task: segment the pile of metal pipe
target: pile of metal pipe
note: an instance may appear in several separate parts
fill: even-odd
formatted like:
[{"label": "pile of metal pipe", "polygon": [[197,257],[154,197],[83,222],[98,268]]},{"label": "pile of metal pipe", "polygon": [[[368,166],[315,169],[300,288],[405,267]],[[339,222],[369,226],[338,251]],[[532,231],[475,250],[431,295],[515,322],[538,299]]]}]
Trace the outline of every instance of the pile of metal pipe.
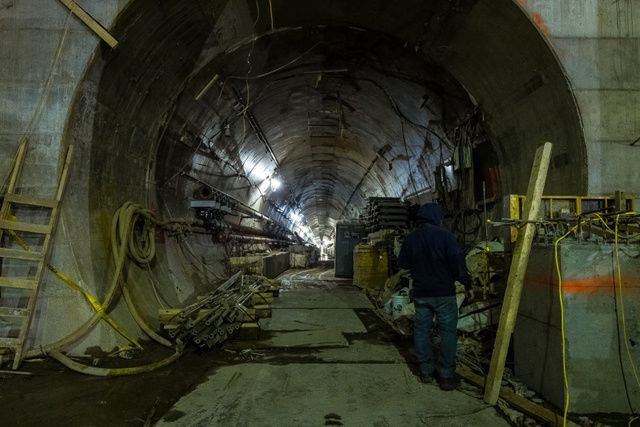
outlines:
[{"label": "pile of metal pipe", "polygon": [[245,306],[254,294],[264,291],[267,287],[261,278],[253,279],[250,284],[244,283],[247,277],[238,272],[216,289],[192,304],[184,308],[176,317],[177,327],[169,332],[170,337],[185,343],[191,342],[202,348],[206,347],[211,348],[222,343],[235,334],[240,328],[247,310]]}]

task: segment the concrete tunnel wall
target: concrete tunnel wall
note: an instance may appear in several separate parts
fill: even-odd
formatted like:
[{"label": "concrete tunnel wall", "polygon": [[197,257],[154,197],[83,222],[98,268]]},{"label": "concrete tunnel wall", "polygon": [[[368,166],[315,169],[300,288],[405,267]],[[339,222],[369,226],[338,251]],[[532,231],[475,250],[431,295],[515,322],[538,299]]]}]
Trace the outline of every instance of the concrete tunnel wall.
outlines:
[{"label": "concrete tunnel wall", "polygon": [[[245,2],[212,2],[212,14],[204,13],[199,2],[167,2],[163,7],[149,1],[79,2],[122,41],[122,49],[112,53],[57,2],[7,0],[0,3],[2,82],[3,102],[0,107],[2,170],[7,170],[20,137],[28,133],[32,148],[22,184],[24,191],[45,195],[52,190],[50,178],[57,168],[60,145],[75,143],[78,153],[51,261],[98,296],[109,274],[105,232],[111,213],[122,201],[131,199],[158,206],[153,182],[155,150],[165,126],[169,126],[174,103],[194,72],[202,69],[219,51],[252,36],[255,15]],[[408,2],[403,9],[384,2],[372,4],[370,12],[359,8],[308,4],[298,7],[273,1],[277,27],[320,24],[349,25],[403,39],[425,52],[469,91],[485,115],[487,130],[498,151],[503,191],[523,192],[536,143],[549,139],[557,144],[547,193],[566,194],[592,192],[637,191],[638,173],[632,164],[635,148],[628,145],[638,136],[637,75],[632,72],[639,55],[607,53],[611,46],[622,52],[637,52],[638,44],[632,29],[639,19],[629,4],[610,5],[595,1],[513,2],[505,0],[464,2],[454,11],[440,8],[425,27],[418,12],[433,12],[425,2]],[[32,336],[34,344],[46,343],[66,334],[91,313],[81,296],[48,276],[42,290]],[[200,281],[182,267],[172,247],[161,250],[153,271],[170,302],[183,302],[197,291]],[[109,329],[100,327],[79,348],[79,353],[92,344],[107,349],[120,342]],[[389,183],[390,196],[398,195],[398,185],[376,165],[376,172],[362,184],[367,191]],[[153,313],[158,306],[146,287],[140,288],[147,313]],[[133,331],[135,327],[119,306],[113,315]],[[570,84],[576,87],[582,117],[574,105]],[[419,152],[421,142],[410,141],[411,152]],[[568,85],[555,54],[569,73]],[[268,22],[260,21],[258,29],[268,30]],[[211,29],[219,46],[211,46]],[[580,121],[585,122],[586,146]],[[254,190],[245,201],[256,200]],[[223,255],[213,253],[212,264]],[[181,215],[180,202],[172,207]],[[611,167],[626,162],[629,167]]]}]

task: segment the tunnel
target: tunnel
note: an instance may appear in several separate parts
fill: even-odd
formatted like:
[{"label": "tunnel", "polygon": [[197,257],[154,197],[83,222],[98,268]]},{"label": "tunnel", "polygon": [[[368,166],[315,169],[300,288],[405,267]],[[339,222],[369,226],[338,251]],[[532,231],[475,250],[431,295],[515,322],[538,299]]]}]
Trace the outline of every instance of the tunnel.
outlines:
[{"label": "tunnel", "polygon": [[[117,42],[116,48],[100,41],[74,77],[73,95],[65,112],[60,144],[47,148],[57,156],[73,146],[73,159],[57,232],[51,272],[67,273],[100,302],[106,298],[109,316],[123,329],[143,340],[153,340],[163,325],[158,312],[197,303],[200,296],[223,288],[236,271],[233,263],[301,246],[315,253],[329,270],[337,244],[337,227],[361,221],[371,200],[393,199],[409,207],[436,200],[443,208],[447,226],[462,233],[463,246],[468,250],[465,234],[484,235],[485,245],[503,235],[490,236],[479,226],[470,234],[457,222],[469,212],[499,221],[510,214],[509,195],[525,195],[537,149],[546,141],[553,144],[544,194],[550,196],[587,195],[599,170],[596,151],[584,131],[596,125],[586,120],[574,88],[576,69],[566,70],[568,54],[528,2],[508,0],[370,0],[366,2],[258,0],[133,0],[121,2],[107,30]],[[40,356],[75,333],[88,316],[94,316],[91,328],[64,345],[67,356],[100,358],[120,347],[124,332],[99,320],[74,290],[64,292],[49,283],[39,301],[28,340],[28,357]],[[153,261],[119,264],[114,243],[114,212],[133,203],[155,221]],[[54,192],[55,182],[44,177],[26,191],[41,196]],[[124,298],[113,297],[121,275],[126,283]],[[148,231],[133,223],[130,231],[139,237]]]},{"label": "tunnel", "polygon": [[[128,199],[147,205],[166,218],[183,218],[193,214],[188,201],[203,187],[229,196],[253,213],[228,220],[234,225],[264,230],[269,224],[297,234],[303,241],[319,247],[333,241],[336,222],[358,217],[370,197],[397,197],[409,200],[436,193],[448,180],[438,180],[438,169],[452,168],[455,147],[466,144],[473,150],[476,169],[462,190],[461,203],[475,206],[484,181],[488,199],[500,206],[503,195],[524,193],[535,148],[544,140],[556,144],[546,191],[552,194],[580,194],[587,186],[586,151],[580,118],[568,79],[543,33],[516,2],[494,1],[371,2],[365,10],[352,4],[309,2],[162,2],[133,1],[118,17],[112,32],[121,44],[114,50],[102,44],[86,70],[66,123],[65,144],[74,144],[78,152],[71,180],[75,220],[68,224],[70,234],[90,229],[86,246],[94,260],[108,258],[108,222],[115,209]],[[177,250],[168,239],[155,266],[159,277],[180,277],[181,286],[203,286],[203,278],[184,268],[171,268]],[[213,275],[222,276],[224,257],[236,249],[197,235],[191,243],[204,253]],[[93,261],[86,274],[96,278],[106,274],[109,265]]]}]

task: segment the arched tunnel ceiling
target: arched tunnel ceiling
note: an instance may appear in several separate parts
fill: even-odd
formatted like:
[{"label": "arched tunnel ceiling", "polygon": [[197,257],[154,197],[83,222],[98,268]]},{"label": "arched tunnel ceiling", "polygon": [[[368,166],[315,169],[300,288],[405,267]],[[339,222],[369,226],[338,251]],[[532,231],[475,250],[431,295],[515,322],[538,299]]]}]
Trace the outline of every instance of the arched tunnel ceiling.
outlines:
[{"label": "arched tunnel ceiling", "polygon": [[[399,41],[382,34],[356,29],[315,27],[305,30],[283,31],[251,41],[230,54],[218,56],[201,71],[218,82],[195,106],[187,90],[185,114],[198,117],[199,122],[191,123],[206,139],[206,146],[211,150],[224,153],[256,188],[267,177],[281,181],[283,186],[275,191],[265,191],[265,196],[285,210],[299,210],[317,237],[331,236],[337,220],[348,218],[372,196],[398,197],[432,187],[433,166],[450,155],[450,149],[440,141],[446,138],[446,129],[460,122],[473,112],[473,107],[463,89],[442,70]],[[266,140],[260,141],[250,121],[258,122]],[[232,189],[226,181],[210,182],[226,191]],[[179,133],[169,132],[166,138],[180,138]],[[207,163],[205,170],[218,169],[218,165]],[[193,115],[197,107],[207,111]],[[269,155],[265,141],[274,153]]]},{"label": "arched tunnel ceiling", "polygon": [[[317,237],[331,235],[335,221],[355,215],[370,195],[404,196],[430,187],[434,168],[451,154],[442,144],[454,126],[473,109],[462,86],[473,96],[483,119],[483,126],[496,152],[502,191],[524,192],[534,148],[544,139],[557,143],[546,190],[550,193],[582,193],[586,185],[586,158],[582,128],[572,92],[552,50],[530,20],[513,0],[419,0],[353,2],[349,1],[272,1],[274,21],[271,29],[267,1],[185,0],[133,0],[111,30],[121,43],[116,51],[101,49],[85,75],[67,130],[75,142],[91,150],[84,156],[90,163],[89,210],[100,221],[124,200],[149,198],[149,177],[155,175],[156,189],[185,205],[197,181],[209,183],[266,212],[299,208]],[[284,185],[276,191],[269,191],[263,180],[276,174]]]}]

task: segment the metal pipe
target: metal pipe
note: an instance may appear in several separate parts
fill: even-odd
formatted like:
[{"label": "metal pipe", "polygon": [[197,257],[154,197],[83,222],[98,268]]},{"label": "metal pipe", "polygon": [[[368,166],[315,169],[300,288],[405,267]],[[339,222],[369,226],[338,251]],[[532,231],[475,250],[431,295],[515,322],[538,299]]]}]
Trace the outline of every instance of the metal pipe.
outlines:
[{"label": "metal pipe", "polygon": [[293,240],[284,240],[266,237],[235,234],[227,234],[229,235],[224,235],[224,237],[233,239],[237,240],[257,242],[271,243],[290,244],[296,242]]},{"label": "metal pipe", "polygon": [[181,175],[186,177],[201,184],[222,195],[232,200],[238,205],[234,209],[239,212],[245,213],[253,217],[264,220],[271,223],[276,223],[275,221],[256,210],[247,205],[238,199],[222,191],[202,180],[192,175],[182,171]]}]

